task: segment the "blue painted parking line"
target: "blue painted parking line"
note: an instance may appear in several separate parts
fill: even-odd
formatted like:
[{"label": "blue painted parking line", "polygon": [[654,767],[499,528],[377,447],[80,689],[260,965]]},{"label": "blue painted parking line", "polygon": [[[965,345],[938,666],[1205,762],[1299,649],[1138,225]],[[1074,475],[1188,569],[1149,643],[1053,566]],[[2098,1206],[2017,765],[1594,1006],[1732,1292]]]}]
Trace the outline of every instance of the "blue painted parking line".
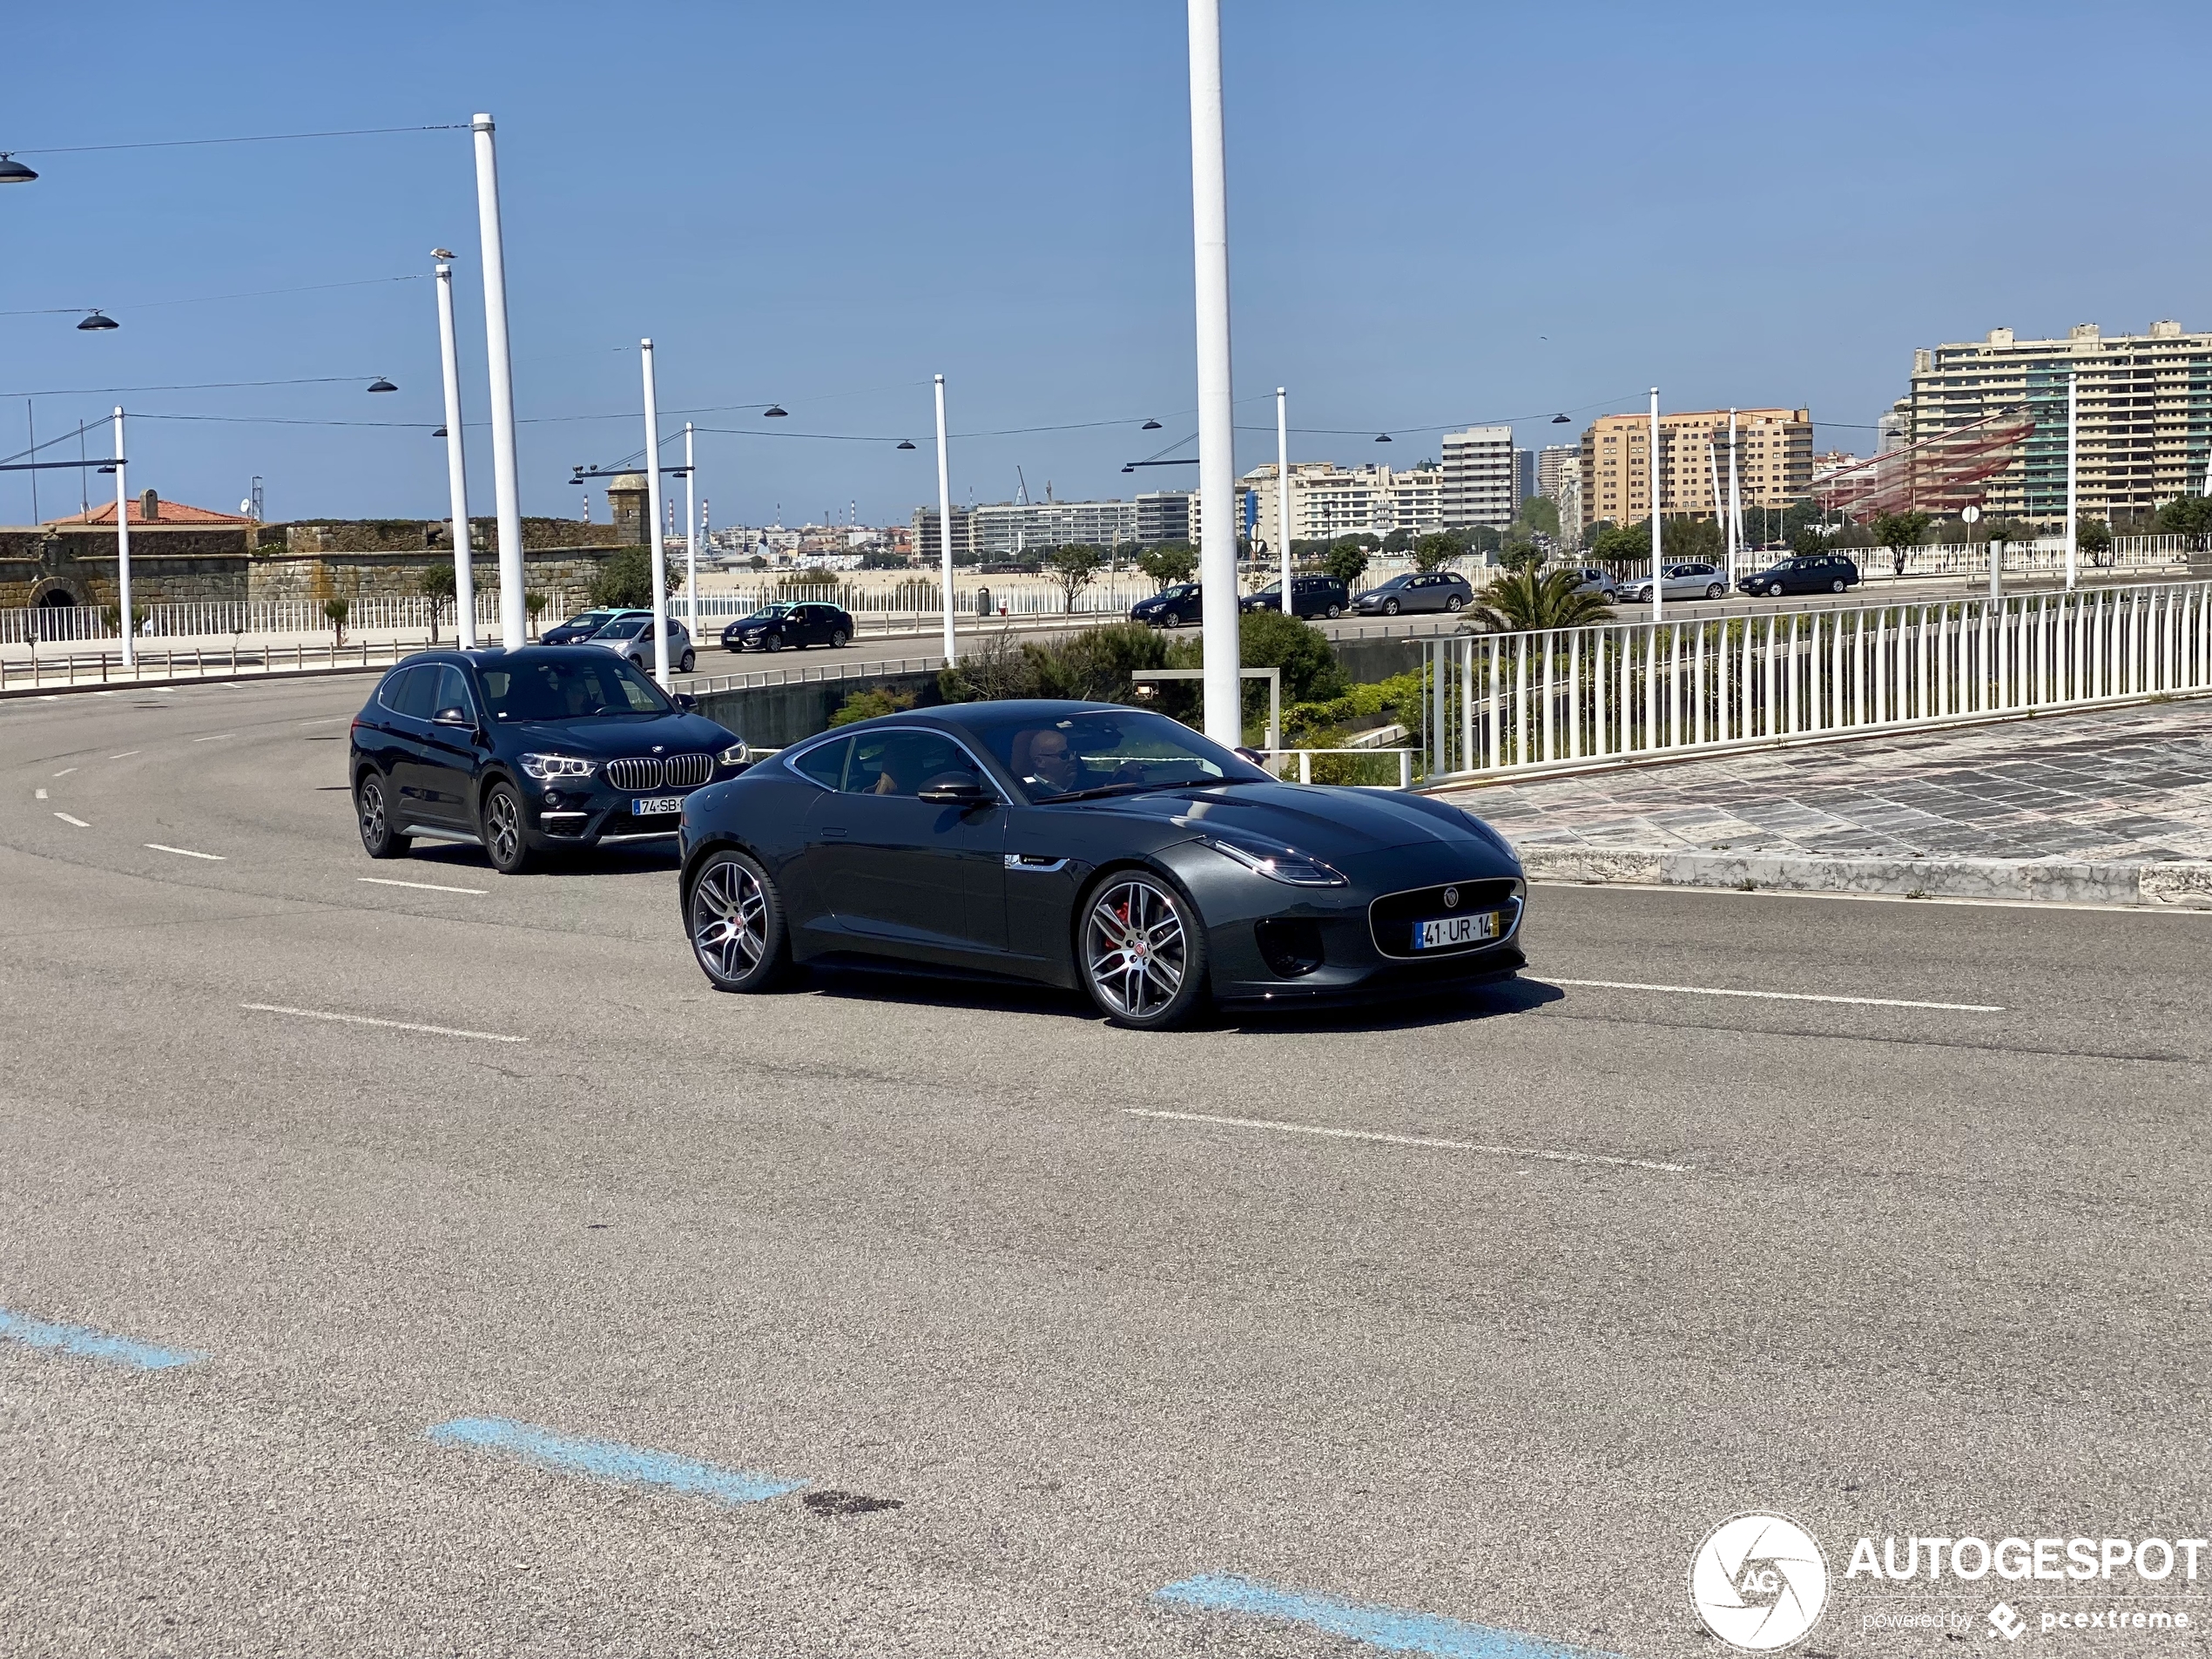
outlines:
[{"label": "blue painted parking line", "polygon": [[734,1505],[773,1499],[803,1488],[806,1481],[724,1467],[675,1454],[611,1441],[567,1437],[536,1426],[502,1418],[455,1419],[430,1427],[428,1437],[439,1444],[508,1452],[545,1468],[608,1481],[657,1486]]},{"label": "blue painted parking line", "polygon": [[1157,1599],[1204,1610],[1241,1614],[1298,1624],[1389,1651],[1430,1654],[1447,1659],[1614,1659],[1611,1656],[1478,1623],[1290,1588],[1233,1575],[1202,1575],[1181,1581],[1154,1593]]},{"label": "blue painted parking line", "polygon": [[179,1367],[207,1357],[202,1352],[164,1347],[82,1326],[50,1322],[0,1308],[0,1339],[138,1370],[153,1371]]}]

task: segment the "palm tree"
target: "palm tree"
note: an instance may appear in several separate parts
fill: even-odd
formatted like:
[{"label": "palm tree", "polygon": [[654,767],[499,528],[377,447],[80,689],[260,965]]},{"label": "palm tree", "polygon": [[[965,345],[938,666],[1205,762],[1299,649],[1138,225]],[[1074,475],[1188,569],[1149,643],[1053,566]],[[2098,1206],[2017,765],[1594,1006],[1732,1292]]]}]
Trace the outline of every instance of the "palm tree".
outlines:
[{"label": "palm tree", "polygon": [[1469,615],[1486,631],[1533,631],[1589,625],[1609,621],[1613,615],[1602,592],[1581,590],[1585,578],[1579,570],[1568,569],[1541,572],[1530,567],[1507,571],[1492,582]]}]

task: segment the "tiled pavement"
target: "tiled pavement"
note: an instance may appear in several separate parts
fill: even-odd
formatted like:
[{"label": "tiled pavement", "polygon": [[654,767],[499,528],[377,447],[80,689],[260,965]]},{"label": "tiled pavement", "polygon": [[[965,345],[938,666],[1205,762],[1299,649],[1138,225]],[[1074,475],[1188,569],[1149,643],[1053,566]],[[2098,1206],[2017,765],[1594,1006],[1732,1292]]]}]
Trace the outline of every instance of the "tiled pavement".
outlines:
[{"label": "tiled pavement", "polygon": [[1522,847],[1651,848],[1672,852],[1862,859],[2062,860],[2092,864],[2212,860],[2212,701],[2196,700],[2057,716],[1994,725],[1735,755],[1701,761],[1496,786],[1453,795]]}]

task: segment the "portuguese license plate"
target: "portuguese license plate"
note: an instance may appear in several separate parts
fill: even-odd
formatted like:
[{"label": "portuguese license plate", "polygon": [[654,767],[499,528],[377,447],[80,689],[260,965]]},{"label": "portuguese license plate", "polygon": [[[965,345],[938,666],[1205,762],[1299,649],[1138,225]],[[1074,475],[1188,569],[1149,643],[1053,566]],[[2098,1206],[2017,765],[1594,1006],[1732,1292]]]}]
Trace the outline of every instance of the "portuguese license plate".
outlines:
[{"label": "portuguese license plate", "polygon": [[678,813],[680,810],[683,798],[677,796],[632,799],[632,815],[640,817]]},{"label": "portuguese license plate", "polygon": [[1447,948],[1498,937],[1502,913],[1494,911],[1424,921],[1414,924],[1413,948],[1417,950]]}]

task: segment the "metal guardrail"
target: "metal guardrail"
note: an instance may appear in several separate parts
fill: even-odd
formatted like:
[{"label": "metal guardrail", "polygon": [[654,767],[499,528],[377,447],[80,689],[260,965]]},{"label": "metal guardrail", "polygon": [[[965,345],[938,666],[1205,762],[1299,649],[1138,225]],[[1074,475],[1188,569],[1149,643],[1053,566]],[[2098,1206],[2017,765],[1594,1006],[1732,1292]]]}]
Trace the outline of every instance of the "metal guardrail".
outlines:
[{"label": "metal guardrail", "polygon": [[39,658],[14,662],[0,657],[0,691],[98,684],[130,685],[158,680],[253,677],[367,668],[395,663],[411,653],[430,648],[428,638],[415,640],[361,641],[343,647],[333,640],[316,646],[301,640],[290,645],[232,646],[219,649],[159,650],[140,646],[134,666],[126,670],[118,652]]},{"label": "metal guardrail", "polygon": [[2031,712],[2212,691],[2212,582],[2033,593],[2000,599],[1933,601],[1438,639],[1426,644],[1421,767],[1429,783],[1854,736]]}]

